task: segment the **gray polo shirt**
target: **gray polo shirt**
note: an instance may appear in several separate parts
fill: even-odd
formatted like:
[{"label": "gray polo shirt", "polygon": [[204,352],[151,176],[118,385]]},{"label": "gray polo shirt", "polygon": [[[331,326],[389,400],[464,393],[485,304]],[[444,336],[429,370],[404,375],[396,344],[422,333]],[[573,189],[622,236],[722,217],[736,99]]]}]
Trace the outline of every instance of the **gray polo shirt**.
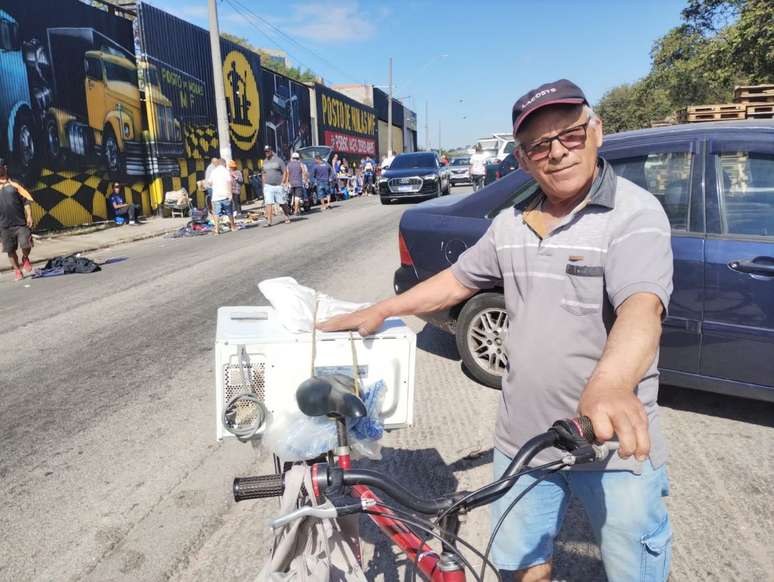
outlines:
[{"label": "gray polo shirt", "polygon": [[[451,270],[460,283],[474,290],[502,286],[510,323],[505,344],[510,366],[504,381],[495,435],[495,447],[512,457],[529,438],[546,430],[557,419],[575,416],[581,393],[601,357],[618,308],[631,295],[642,292],[657,294],[666,310],[672,289],[673,266],[670,224],[660,204],[653,195],[629,181],[616,176],[611,166],[600,158],[597,175],[584,202],[541,239],[532,213],[545,197],[540,191],[522,204],[499,213],[481,240],[462,254]],[[635,390],[648,415],[651,444],[650,458],[655,468],[666,462],[667,452],[659,420],[657,400],[658,377],[657,357]],[[639,462],[612,454],[604,463],[577,467],[588,469],[624,469],[639,472]],[[558,459],[560,455],[551,449],[535,457],[533,466]]]},{"label": "gray polo shirt", "polygon": [[262,166],[263,182],[264,184],[273,185],[281,185],[285,169],[285,163],[280,157],[274,154],[271,159],[265,159]]}]

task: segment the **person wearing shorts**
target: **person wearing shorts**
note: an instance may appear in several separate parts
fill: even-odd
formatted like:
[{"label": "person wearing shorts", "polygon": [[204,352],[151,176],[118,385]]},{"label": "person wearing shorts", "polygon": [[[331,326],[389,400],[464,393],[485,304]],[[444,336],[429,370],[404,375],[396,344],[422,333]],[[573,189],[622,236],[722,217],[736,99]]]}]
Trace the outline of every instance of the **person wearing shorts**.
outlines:
[{"label": "person wearing shorts", "polygon": [[300,154],[294,151],[291,157],[291,161],[287,164],[283,179],[283,185],[289,189],[290,201],[294,215],[299,215],[301,205],[304,201],[305,191],[305,185],[308,181],[308,172],[306,167],[300,160]]},{"label": "person wearing shorts", "polygon": [[321,155],[317,154],[315,157],[315,164],[312,170],[311,177],[316,186],[318,199],[321,201],[321,211],[327,210],[330,206],[331,194],[331,183],[334,178],[334,172],[330,164],[323,162]]},{"label": "person wearing shorts", "polygon": [[229,221],[230,228],[232,232],[236,230],[235,220],[233,214],[233,204],[232,177],[225,160],[220,160],[220,162],[213,170],[210,176],[210,182],[212,190],[212,209],[214,226],[216,235],[220,234],[220,224],[222,216],[227,216]]},{"label": "person wearing shorts", "polygon": [[[421,314],[450,308],[489,288],[502,289],[510,329],[502,346],[509,364],[502,386],[494,440],[494,478],[498,478],[528,439],[543,432],[557,420],[584,414],[591,420],[596,440],[611,444],[607,458],[551,473],[544,470],[522,475],[504,498],[491,505],[493,529],[502,522],[492,548],[493,563],[522,582],[551,581],[554,544],[572,497],[582,503],[599,547],[608,582],[664,582],[670,574],[672,530],[664,498],[668,494],[667,449],[658,409],[658,352],[662,320],[666,315],[672,290],[673,262],[670,224],[662,205],[652,194],[620,176],[598,153],[603,141],[602,121],[592,111],[581,88],[564,78],[530,90],[514,103],[511,116],[519,167],[531,175],[538,186],[531,196],[500,212],[480,239],[459,256],[454,265],[405,292],[360,311],[332,318],[318,326],[323,332],[356,328],[364,337],[380,327],[387,317]],[[562,452],[548,448],[529,461],[532,468],[562,460]],[[525,496],[508,512],[510,506],[521,492]]]},{"label": "person wearing shorts", "polygon": [[[14,271],[15,280],[19,281],[23,279],[23,272],[31,272],[32,268],[29,257],[33,244],[31,231],[33,224],[30,204],[33,200],[29,192],[20,184],[9,179],[6,163],[4,159],[0,158],[0,236],[3,252],[7,254]],[[22,260],[20,265],[17,252],[20,247],[22,251]]]},{"label": "person wearing shorts", "polygon": [[265,158],[262,165],[262,177],[264,197],[264,205],[266,217],[266,227],[272,226],[274,207],[275,204],[279,205],[285,215],[284,223],[289,223],[290,210],[288,206],[286,194],[282,184],[285,171],[285,163],[279,156],[275,155],[271,147],[267,144],[264,149],[265,154]]}]

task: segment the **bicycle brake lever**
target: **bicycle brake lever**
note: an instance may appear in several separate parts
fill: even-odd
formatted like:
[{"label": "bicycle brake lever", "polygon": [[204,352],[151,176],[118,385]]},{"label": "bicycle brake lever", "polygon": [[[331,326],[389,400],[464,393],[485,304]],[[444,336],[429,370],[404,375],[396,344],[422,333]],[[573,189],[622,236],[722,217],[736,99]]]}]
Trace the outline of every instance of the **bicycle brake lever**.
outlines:
[{"label": "bicycle brake lever", "polygon": [[600,461],[604,460],[609,454],[610,450],[607,444],[594,445],[585,444],[574,449],[573,452],[563,456],[561,461],[566,465],[572,465]]}]

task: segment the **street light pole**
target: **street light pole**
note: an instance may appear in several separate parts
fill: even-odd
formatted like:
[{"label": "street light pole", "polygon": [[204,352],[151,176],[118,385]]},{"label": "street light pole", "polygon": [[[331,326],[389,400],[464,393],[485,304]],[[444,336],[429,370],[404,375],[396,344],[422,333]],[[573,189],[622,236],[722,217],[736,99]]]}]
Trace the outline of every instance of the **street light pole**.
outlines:
[{"label": "street light pole", "polygon": [[429,150],[431,149],[431,142],[429,130],[429,100],[426,100],[425,115],[425,125],[426,149]]},{"label": "street light pole", "polygon": [[209,16],[209,28],[215,98],[220,157],[230,161],[232,156],[229,133],[229,125],[225,98],[224,81],[220,45],[220,40],[216,0],[208,0]]},{"label": "street light pole", "polygon": [[392,72],[392,57],[389,58],[388,79],[389,88],[388,107],[388,128],[387,155],[392,157],[392,97],[393,93]]},{"label": "street light pole", "polygon": [[442,148],[441,133],[441,123],[442,125],[441,119],[439,119],[438,126],[438,149],[440,152]]}]

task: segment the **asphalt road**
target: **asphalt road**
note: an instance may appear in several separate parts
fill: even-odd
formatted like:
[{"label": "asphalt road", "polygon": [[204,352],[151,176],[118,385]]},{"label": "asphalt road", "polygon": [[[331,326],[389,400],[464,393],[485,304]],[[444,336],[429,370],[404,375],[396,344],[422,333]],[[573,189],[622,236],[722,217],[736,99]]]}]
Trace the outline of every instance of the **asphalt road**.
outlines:
[{"label": "asphalt road", "polygon": [[[391,275],[398,262],[396,227],[405,205],[381,206],[376,198],[341,203],[332,212],[312,214],[293,224],[192,239],[155,239],[94,253],[94,258],[128,257],[98,273],[30,281],[28,287],[0,277],[0,492],[0,580],[251,580],[267,556],[270,537],[264,523],[278,507],[271,501],[234,504],[229,496],[232,477],[269,471],[269,458],[248,444],[215,442],[213,359],[216,307],[264,303],[255,284],[263,278],[286,275],[332,295],[356,301],[372,301],[392,294]],[[669,501],[675,532],[672,580],[772,580],[774,515],[774,406],[662,386],[662,403],[671,455],[672,494]],[[499,393],[476,384],[462,372],[452,339],[412,318],[408,322],[419,333],[416,381],[416,426],[391,433],[383,440],[383,462],[373,464],[427,496],[486,483],[491,473],[491,434]],[[581,510],[573,504],[556,550],[556,578],[570,580],[603,580],[599,559]],[[366,522],[363,529],[368,579],[395,580],[404,578],[405,559],[382,541]],[[485,544],[488,517],[485,510],[471,514],[462,535],[479,546]]]}]

